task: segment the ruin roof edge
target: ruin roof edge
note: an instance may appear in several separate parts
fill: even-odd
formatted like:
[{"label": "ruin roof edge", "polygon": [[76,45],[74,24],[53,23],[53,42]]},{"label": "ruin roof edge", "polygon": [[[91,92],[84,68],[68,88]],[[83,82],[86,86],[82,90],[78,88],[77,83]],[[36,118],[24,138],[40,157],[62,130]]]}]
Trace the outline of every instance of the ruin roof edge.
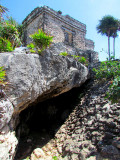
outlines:
[{"label": "ruin roof edge", "polygon": [[39,15],[39,14],[43,12],[43,11],[51,14],[55,16],[58,16],[58,18],[63,19],[61,20],[68,22],[69,24],[71,20],[72,21],[76,23],[77,25],[78,23],[78,27],[76,24],[76,27],[80,28],[79,25],[83,28],[81,28],[85,33],[86,31],[86,25],[75,19],[68,15],[64,15],[58,14],[58,12],[52,9],[47,6],[42,6],[44,7],[38,7],[36,8],[29,14],[28,15],[23,21],[22,24],[29,23],[29,21],[32,21],[30,20],[35,19],[33,18]]}]

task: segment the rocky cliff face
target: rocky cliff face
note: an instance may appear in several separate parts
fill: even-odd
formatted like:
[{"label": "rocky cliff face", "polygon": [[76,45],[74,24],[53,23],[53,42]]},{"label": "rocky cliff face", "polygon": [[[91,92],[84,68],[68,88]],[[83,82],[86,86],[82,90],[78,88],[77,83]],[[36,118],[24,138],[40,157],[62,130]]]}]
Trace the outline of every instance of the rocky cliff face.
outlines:
[{"label": "rocky cliff face", "polygon": [[0,54],[0,66],[4,66],[7,76],[7,81],[10,83],[9,88],[6,94],[7,94],[11,102],[13,103],[14,107],[14,112],[18,112],[22,110],[27,107],[30,103],[34,102],[38,97],[40,101],[41,101],[48,98],[53,97],[70,90],[71,89],[79,86],[86,81],[88,74],[88,69],[83,65],[71,57],[64,57],[59,55],[62,50],[64,50],[65,49],[60,46],[60,48],[52,47],[44,52],[40,55],[36,54],[27,54],[24,52],[4,53]]},{"label": "rocky cliff face", "polygon": [[[15,148],[17,144],[17,140],[12,132],[17,123],[17,119],[13,119],[18,117],[19,113],[26,108],[29,104],[34,103],[38,101],[42,101],[49,98],[54,97],[65,92],[66,92],[75,87],[78,87],[86,81],[88,77],[88,70],[85,66],[78,62],[70,56],[71,57],[67,57],[59,56],[60,52],[66,51],[66,47],[61,45],[56,46],[53,45],[50,49],[48,49],[41,54],[43,55],[33,54],[26,54],[25,50],[17,50],[12,53],[0,53],[0,66],[4,66],[6,73],[6,77],[9,84],[6,90],[3,91],[8,95],[4,97],[7,99],[1,99],[0,106],[0,113],[1,117],[0,122],[0,130],[3,137],[0,141],[3,146],[5,145],[6,141],[9,142],[9,148],[4,150],[4,154],[0,155],[0,158],[3,159],[13,159]],[[7,135],[7,141],[4,135]],[[3,155],[7,155],[7,158],[5,156]]]}]

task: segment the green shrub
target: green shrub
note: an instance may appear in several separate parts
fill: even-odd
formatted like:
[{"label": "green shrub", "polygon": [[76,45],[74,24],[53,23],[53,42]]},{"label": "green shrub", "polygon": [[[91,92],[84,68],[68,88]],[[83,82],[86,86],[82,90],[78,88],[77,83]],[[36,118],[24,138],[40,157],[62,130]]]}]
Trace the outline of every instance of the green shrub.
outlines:
[{"label": "green shrub", "polygon": [[58,157],[56,156],[51,157],[54,159],[52,160],[58,160]]},{"label": "green shrub", "polygon": [[107,93],[105,98],[107,98],[113,103],[115,103],[120,102],[120,76],[116,77],[113,81],[110,81],[111,85],[110,84],[109,91]]},{"label": "green shrub", "polygon": [[15,26],[11,24],[10,24],[7,22],[6,22],[2,24],[1,27],[0,36],[3,37],[8,38],[6,39],[12,38],[16,33],[17,35],[17,30]]},{"label": "green shrub", "polygon": [[101,62],[101,65],[97,68],[99,69],[93,68],[93,70],[95,73],[95,78],[101,80],[106,80],[104,81],[108,80],[110,84],[108,91],[106,94],[105,98],[107,98],[113,103],[115,103],[120,102],[120,61],[111,60],[109,61]]},{"label": "green shrub", "polygon": [[6,74],[3,68],[4,67],[0,67],[0,84],[3,83],[4,79],[5,81],[5,76]]},{"label": "green shrub", "polygon": [[27,46],[30,50],[31,53],[35,53],[35,45],[32,43],[28,44]]},{"label": "green shrub", "polygon": [[66,56],[70,55],[66,52],[62,52],[58,55]]},{"label": "green shrub", "polygon": [[18,31],[16,27],[17,26],[13,26],[15,25],[8,23],[10,22],[2,22],[4,23],[0,23],[0,37],[6,40],[9,40],[11,43],[13,50],[16,46],[17,47],[21,45],[21,41],[20,40]]},{"label": "green shrub", "polygon": [[32,43],[31,43],[27,45],[28,48],[33,49],[35,48],[35,45]]},{"label": "green shrub", "polygon": [[0,67],[0,98],[4,98],[2,97],[6,96],[6,94],[3,89],[8,83],[5,81],[6,72],[4,71],[3,67]]},{"label": "green shrub", "polygon": [[[75,60],[85,65],[86,67],[88,64],[88,63],[85,57],[81,57],[77,55],[71,55]],[[70,55],[66,52],[62,52],[58,55],[66,56]]]},{"label": "green shrub", "polygon": [[75,55],[71,55],[73,58],[78,59],[80,56]]},{"label": "green shrub", "polygon": [[7,23],[12,25],[17,29],[17,33],[18,35],[20,40],[22,41],[23,39],[23,30],[24,26],[22,24],[18,24],[16,21],[16,19],[15,21],[12,17],[8,17],[10,18],[4,22],[8,22]]},{"label": "green shrub", "polygon": [[40,30],[39,28],[37,33],[36,31],[34,34],[30,35],[30,37],[32,40],[34,44],[36,49],[37,49],[38,53],[40,53],[48,47],[49,47],[53,39],[53,37],[49,35],[48,35],[41,30],[43,29]]},{"label": "green shrub", "polygon": [[87,63],[86,58],[84,57],[80,57],[78,60],[80,63],[85,64]]},{"label": "green shrub", "polygon": [[0,39],[0,52],[9,52],[13,51],[12,45],[10,41],[6,39],[3,39],[1,36]]},{"label": "green shrub", "polygon": [[96,74],[96,79],[113,79],[117,76],[120,75],[120,62],[119,61],[109,60],[111,61],[107,61],[101,62],[101,64],[98,69],[93,68],[93,70]]}]

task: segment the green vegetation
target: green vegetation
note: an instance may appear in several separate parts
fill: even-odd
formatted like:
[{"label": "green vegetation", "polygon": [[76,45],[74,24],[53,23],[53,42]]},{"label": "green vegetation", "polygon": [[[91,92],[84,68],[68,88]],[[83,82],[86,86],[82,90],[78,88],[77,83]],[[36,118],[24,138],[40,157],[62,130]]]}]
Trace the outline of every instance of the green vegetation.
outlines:
[{"label": "green vegetation", "polygon": [[77,60],[81,63],[87,65],[87,61],[85,57],[81,57]]},{"label": "green vegetation", "polygon": [[[2,41],[6,41],[4,42],[8,41],[6,42],[10,44],[8,45],[9,47],[11,42],[11,49],[7,48],[7,44],[5,48],[5,46],[5,45],[1,43],[0,46],[0,48],[4,48],[6,49],[4,50],[0,50],[1,52],[4,51],[8,51],[6,50],[11,51],[16,47],[17,47],[21,45],[21,41],[20,40],[18,31],[15,25],[11,24],[7,21],[0,24],[0,39],[1,37]],[[4,46],[1,46],[2,45]]]},{"label": "green vegetation", "polygon": [[[100,34],[105,35],[108,37],[108,53],[109,57],[108,60],[110,61],[101,62],[101,64],[98,69],[95,69],[94,67],[93,71],[97,74],[95,75],[96,79],[102,80],[106,80],[110,82],[109,90],[108,91],[105,98],[107,98],[113,103],[115,103],[120,102],[120,61],[116,61],[111,59],[115,59],[115,38],[117,37],[117,33],[120,29],[120,21],[113,17],[108,15],[109,16],[105,16],[100,20],[98,25],[97,28],[98,33],[102,33]],[[111,58],[110,47],[110,37],[114,38],[113,39],[113,55]]]},{"label": "green vegetation", "polygon": [[58,55],[66,56],[70,55],[66,52],[62,52]]},{"label": "green vegetation", "polygon": [[0,6],[0,23],[4,20],[3,16],[7,16],[8,9],[5,7],[1,5]]},{"label": "green vegetation", "polygon": [[77,61],[85,65],[86,66],[88,66],[88,63],[86,58],[84,57],[83,57],[76,55],[71,55],[66,52],[62,52],[58,55],[67,56],[71,56]]},{"label": "green vegetation", "polygon": [[3,90],[4,87],[8,84],[5,80],[6,73],[3,68],[4,67],[0,67],[0,97],[4,97],[6,95],[4,91]]},{"label": "green vegetation", "polygon": [[76,55],[71,55],[72,57],[76,59],[81,57]]},{"label": "green vegetation", "polygon": [[59,157],[55,156],[51,158],[53,158],[53,160],[58,160],[58,158]]},{"label": "green vegetation", "polygon": [[2,84],[4,82],[6,73],[5,72],[3,68],[4,67],[0,67],[0,84]]},{"label": "green vegetation", "polygon": [[116,78],[115,77],[119,75],[120,77],[120,62],[118,61],[111,60],[109,61],[101,62],[101,64],[98,69],[95,69],[94,67],[93,72],[94,70],[96,74],[96,78],[100,80],[104,80],[102,79],[109,80]]},{"label": "green vegetation", "polygon": [[22,159],[25,160],[30,160],[30,159],[29,155],[26,159]]},{"label": "green vegetation", "polygon": [[[30,35],[31,40],[32,38],[33,43],[28,45],[28,49],[29,48],[33,50],[36,49],[36,50],[39,54],[48,47],[49,47],[52,42],[53,38],[52,36],[48,35],[44,32],[43,33],[42,29],[40,30],[39,28],[37,33],[36,31],[34,34]],[[34,45],[34,49],[33,47]]]},{"label": "green vegetation", "polygon": [[6,22],[14,26],[15,26],[15,27],[17,30],[19,37],[19,38],[22,42],[23,38],[23,25],[22,24],[18,24],[12,17],[9,17],[8,20],[4,21]]},{"label": "green vegetation", "polygon": [[108,15],[109,16],[105,16],[100,20],[98,25],[96,29],[97,29],[98,33],[102,33],[100,34],[105,35],[108,37],[108,49],[109,61],[111,56],[110,53],[110,37],[113,37],[113,55],[115,58],[115,39],[117,36],[117,32],[119,28],[119,21],[112,16]]},{"label": "green vegetation", "polygon": [[27,46],[30,50],[31,53],[35,53],[35,45],[32,43],[28,44]]},{"label": "green vegetation", "polygon": [[21,44],[22,34],[23,30],[23,26],[18,24],[15,20],[11,17],[8,18],[8,15],[7,18],[9,19],[5,20],[4,21],[4,16],[8,14],[6,13],[8,10],[7,8],[1,5],[0,6],[0,52],[9,52],[15,49],[15,47],[19,47]]},{"label": "green vegetation", "polygon": [[107,98],[113,103],[115,103],[120,102],[120,76],[117,76],[114,80],[110,82],[111,84],[109,88],[109,91],[107,93],[105,98]]},{"label": "green vegetation", "polygon": [[5,38],[0,37],[0,52],[9,52],[13,51],[13,48],[11,42],[7,39],[3,39]]},{"label": "green vegetation", "polygon": [[112,103],[116,103],[120,101],[120,61],[111,60],[109,61],[101,62],[101,65],[97,68],[99,69],[95,69],[94,67],[93,71],[96,73],[95,78],[99,80],[104,80],[104,81],[108,80],[110,84],[108,92],[106,93],[106,97],[104,98],[108,98]]}]

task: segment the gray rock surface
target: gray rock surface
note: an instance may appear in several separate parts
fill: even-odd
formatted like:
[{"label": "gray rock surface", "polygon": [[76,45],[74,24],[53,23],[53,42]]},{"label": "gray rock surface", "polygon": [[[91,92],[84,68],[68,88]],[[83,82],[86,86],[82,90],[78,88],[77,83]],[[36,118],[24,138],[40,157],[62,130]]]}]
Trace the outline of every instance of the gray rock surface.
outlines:
[{"label": "gray rock surface", "polygon": [[6,79],[8,83],[9,81],[9,85],[5,91],[6,96],[0,100],[0,106],[0,145],[0,151],[2,151],[0,154],[0,159],[5,160],[12,160],[15,154],[15,150],[18,142],[13,131],[19,121],[18,116],[21,111],[26,108],[30,104],[37,101],[42,101],[51,97],[53,97],[68,91],[74,87],[78,87],[87,80],[88,76],[88,70],[85,66],[78,62],[70,56],[71,57],[65,57],[58,55],[62,52],[66,51],[66,47],[61,45],[53,46],[42,53],[42,55],[34,54],[29,54],[29,51],[25,48],[21,48],[17,49],[13,52],[9,53],[0,53],[0,66],[4,66],[6,73]]},{"label": "gray rock surface", "polygon": [[4,99],[0,100],[0,129],[1,129],[7,124],[8,124],[11,119],[12,115],[14,111],[14,109],[12,104],[8,99],[4,100],[3,100]]},{"label": "gray rock surface", "polygon": [[[59,154],[62,154],[65,158],[67,155],[67,160],[72,159],[73,154],[77,154],[79,155],[82,160],[86,160],[90,159],[95,160],[120,160],[120,126],[119,119],[120,115],[117,114],[120,113],[120,103],[112,104],[106,99],[104,99],[105,94],[107,91],[109,84],[108,82],[99,83],[95,82],[89,82],[88,84],[88,88],[89,89],[85,90],[85,95],[81,98],[80,102],[76,106],[72,113],[69,116],[69,117],[62,127],[59,130],[56,134],[57,144],[57,146],[61,145],[62,149],[62,153]],[[78,153],[77,152],[78,149]]]},{"label": "gray rock surface", "polygon": [[18,143],[18,141],[16,137],[15,136],[15,132],[10,132],[9,130],[9,132],[5,134],[1,134],[0,137],[0,160],[13,160],[15,155],[15,150]]},{"label": "gray rock surface", "polygon": [[19,53],[17,49],[17,55],[15,50],[13,53],[1,53],[0,56],[0,66],[4,66],[5,69],[7,74],[7,80],[9,81],[10,85],[8,90],[7,93],[6,93],[10,100],[13,104],[15,108],[14,112],[19,112],[25,108],[31,103],[37,100],[41,101],[48,98],[53,97],[68,91],[73,88],[79,86],[86,81],[88,74],[88,70],[85,66],[78,62],[70,56],[71,57],[67,57],[59,56],[60,52],[65,51],[65,46],[60,45],[58,46],[53,46],[42,53],[42,55],[34,54],[27,54],[20,49]]}]

